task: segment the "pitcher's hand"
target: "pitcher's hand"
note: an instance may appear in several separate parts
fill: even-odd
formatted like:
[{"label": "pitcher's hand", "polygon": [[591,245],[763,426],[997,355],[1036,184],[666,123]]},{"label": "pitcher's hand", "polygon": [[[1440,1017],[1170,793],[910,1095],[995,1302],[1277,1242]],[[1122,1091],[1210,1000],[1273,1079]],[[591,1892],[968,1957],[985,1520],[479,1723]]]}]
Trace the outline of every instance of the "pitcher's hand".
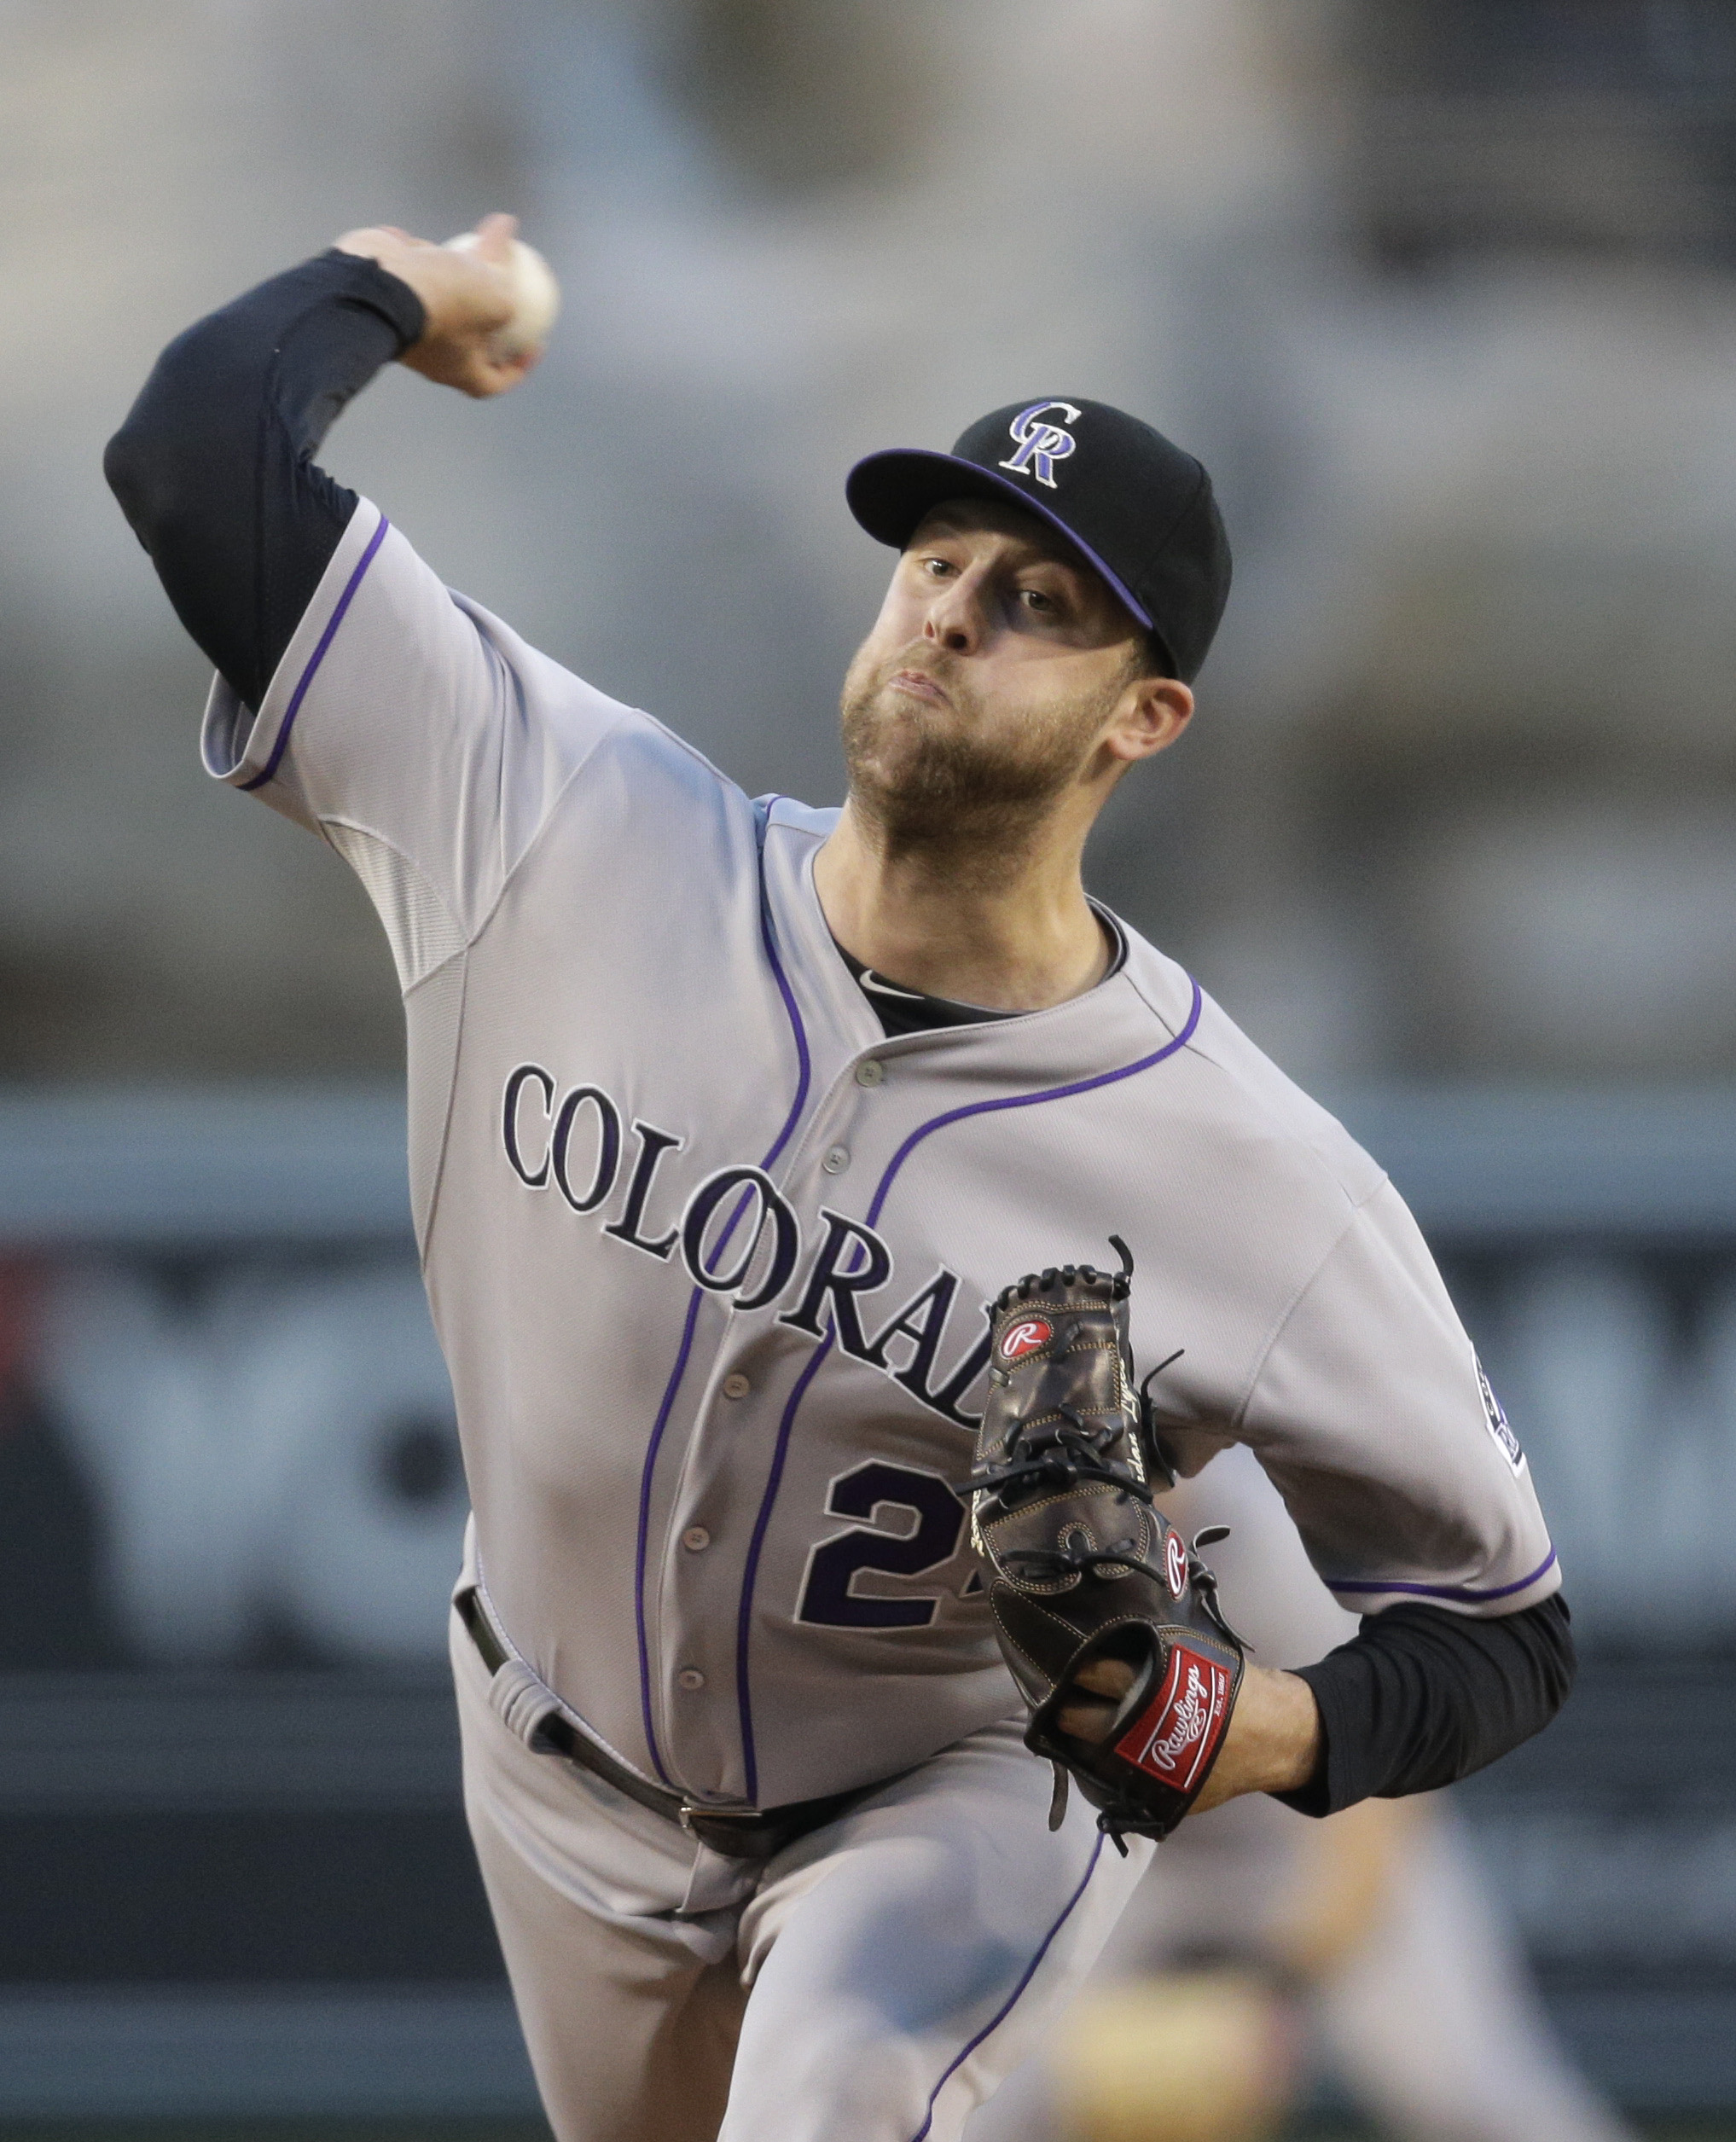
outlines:
[{"label": "pitcher's hand", "polygon": [[[1321,1731],[1318,1707],[1309,1686],[1293,1675],[1249,1665],[1245,1669],[1241,1687],[1218,1758],[1192,1808],[1194,1814],[1245,1793],[1298,1790],[1309,1783],[1319,1758]],[[1055,1721],[1060,1731],[1088,1742],[1101,1742],[1134,1681],[1134,1668],[1122,1660],[1111,1657],[1093,1661],[1068,1686]]]},{"label": "pitcher's hand", "polygon": [[347,232],[335,241],[336,249],[372,259],[415,292],[427,315],[423,334],[401,357],[401,363],[433,380],[481,399],[499,394],[519,384],[537,362],[537,352],[503,356],[494,340],[512,316],[514,299],[508,263],[517,222],[510,214],[486,216],[477,227],[479,241],[473,248],[458,253],[392,226],[365,227]]}]

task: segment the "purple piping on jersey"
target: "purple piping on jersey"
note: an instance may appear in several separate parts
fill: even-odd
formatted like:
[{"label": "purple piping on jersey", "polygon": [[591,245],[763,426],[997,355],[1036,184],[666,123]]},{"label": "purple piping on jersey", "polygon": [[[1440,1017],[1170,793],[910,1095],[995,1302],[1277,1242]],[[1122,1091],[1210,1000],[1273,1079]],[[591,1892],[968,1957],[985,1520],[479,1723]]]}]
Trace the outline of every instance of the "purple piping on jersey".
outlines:
[{"label": "purple piping on jersey", "polygon": [[943,2073],[929,2096],[922,2123],[911,2142],[925,2142],[932,2129],[934,2109],[941,2091],[962,2064],[1002,2023],[1029,1985],[1061,1929],[1083,1897],[1095,1869],[1105,1843],[1104,1836],[1098,1837],[1083,1877],[1046,1936],[1003,2006],[983,2029],[971,2038]]},{"label": "purple piping on jersey", "polygon": [[760,896],[761,931],[763,945],[790,1023],[798,1059],[798,1081],[795,1098],[780,1134],[760,1164],[769,1172],[793,1133],[805,1105],[811,1078],[811,1059],[804,1024],[777,950],[764,873],[764,834],[769,827],[771,812],[781,796],[768,798],[765,810],[757,827]]},{"label": "purple piping on jersey", "polygon": [[1524,1590],[1538,1582],[1556,1564],[1557,1553],[1553,1548],[1533,1572],[1518,1581],[1498,1588],[1480,1588],[1394,1581],[1367,1580],[1327,1580],[1329,1589],[1338,1593],[1398,1593],[1474,1604],[1506,1598]]},{"label": "purple piping on jersey", "polygon": [[962,1119],[981,1114],[1022,1108],[1083,1094],[1143,1072],[1182,1049],[1194,1034],[1202,1012],[1202,994],[1197,981],[1193,981],[1190,1009],[1182,1027],[1171,1041],[1152,1054],[1123,1067],[1071,1083],[1032,1094],[961,1106],[921,1125],[904,1141],[889,1164],[867,1215],[867,1225],[875,1226],[897,1175],[912,1151],[934,1132]]},{"label": "purple piping on jersey", "polygon": [[829,1330],[793,1389],[781,1420],[769,1476],[751,1541],[738,1611],[737,1648],[737,1696],[742,1733],[745,1796],[751,1805],[758,1802],[757,1758],[752,1724],[748,1670],[750,1621],[758,1564],[785,1464],[793,1423],[806,1391],[833,1343]]},{"label": "purple piping on jersey", "polygon": [[666,1784],[673,1784],[659,1750],[653,1722],[647,1637],[644,1602],[651,1498],[656,1461],[663,1435],[690,1354],[703,1291],[697,1286],[692,1291],[676,1358],[665,1387],[649,1440],[642,1471],[636,1535],[635,1603],[642,1701],[642,1717],[650,1756],[658,1775]]},{"label": "purple piping on jersey", "polygon": [[254,790],[273,779],[288,743],[299,707],[359,586],[391,525],[382,514],[378,526],[344,589],[292,696],[265,767],[258,775],[239,786],[244,792]]},{"label": "purple piping on jersey", "polygon": [[[930,1134],[970,1117],[1032,1106],[1083,1094],[1140,1074],[1181,1051],[1192,1038],[1201,1016],[1203,1000],[1199,985],[1190,978],[1192,994],[1189,1012],[1182,1027],[1170,1041],[1152,1054],[1116,1070],[1062,1086],[1005,1099],[967,1104],[935,1117],[912,1132],[899,1146],[884,1172],[868,1211],[867,1225],[875,1225],[893,1183],[906,1159]],[[759,1554],[782,1473],[787,1445],[798,1407],[833,1342],[830,1332],[793,1392],[781,1419],[770,1474],[757,1522],[744,1579],[738,1617],[737,1682],[747,1797],[754,1802],[757,1767],[750,1705],[747,1657],[752,1606]]]},{"label": "purple piping on jersey", "polygon": [[[645,1597],[650,1512],[654,1474],[662,1439],[689,1358],[704,1290],[695,1286],[689,1300],[680,1346],[659,1408],[642,1467],[636,1552],[635,1608],[642,1721],[648,1750],[659,1779],[672,1785],[659,1750],[653,1726]],[[795,1096],[779,1133],[759,1164],[769,1171],[789,1140],[803,1112],[811,1083],[811,1059],[804,1026],[777,951],[764,876],[763,838],[771,810],[781,798],[769,798],[763,816],[756,813],[756,839],[762,940],[789,1020],[798,1056],[798,1075]],[[724,1249],[752,1199],[746,1190],[719,1238],[718,1252]],[[752,1551],[757,1561],[758,1534]]]}]

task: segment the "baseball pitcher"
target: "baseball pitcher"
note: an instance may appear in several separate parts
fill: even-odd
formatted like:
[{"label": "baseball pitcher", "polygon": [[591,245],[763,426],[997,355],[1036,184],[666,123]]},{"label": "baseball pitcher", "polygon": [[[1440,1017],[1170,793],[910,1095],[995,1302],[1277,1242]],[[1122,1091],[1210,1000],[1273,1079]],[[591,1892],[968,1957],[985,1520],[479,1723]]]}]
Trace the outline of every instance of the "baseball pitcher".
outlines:
[{"label": "baseball pitcher", "polygon": [[[1083,890],[1083,845],[1116,785],[1180,737],[1229,587],[1229,551],[1205,468],[1145,422],[1078,394],[1031,395],[970,425],[953,450],[880,452],[849,474],[849,508],[894,557],[889,590],[843,685],[844,805],[749,798],[654,717],[603,695],[444,583],[379,507],[340,486],[313,459],[336,413],[389,360],[479,397],[518,386],[534,360],[512,328],[511,218],[490,218],[466,252],[368,227],[196,324],[165,351],[107,454],[107,475],[185,625],[216,666],[201,742],[206,773],[325,839],[363,879],[392,943],[408,1021],[411,1199],[434,1319],[453,1379],[474,1517],[451,1620],[469,1818],[538,2081],[560,2142],[953,2142],[1091,1963],[1161,1837],[1193,1809],[1263,1791],[1313,1814],[1448,1782],[1540,1728],[1566,1694],[1573,1662],[1558,1571],[1526,1466],[1412,1220],[1377,1165],[1252,1046],[1190,977]],[[1161,1513],[1161,1487],[1234,1443],[1252,1449],[1358,1634],[1315,1666],[1281,1673],[1245,1657],[1202,1535],[1185,1540]],[[775,651],[778,595],[750,626]]]}]

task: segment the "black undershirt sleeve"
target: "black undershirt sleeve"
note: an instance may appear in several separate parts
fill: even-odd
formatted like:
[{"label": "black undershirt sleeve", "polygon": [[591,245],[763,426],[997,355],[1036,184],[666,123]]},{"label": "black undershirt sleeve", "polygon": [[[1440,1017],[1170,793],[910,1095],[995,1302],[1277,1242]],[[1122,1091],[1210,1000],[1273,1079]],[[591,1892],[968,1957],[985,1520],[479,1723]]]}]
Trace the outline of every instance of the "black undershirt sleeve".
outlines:
[{"label": "black undershirt sleeve", "polygon": [[312,457],[345,404],[422,332],[426,315],[414,291],[373,262],[333,250],[271,279],[180,334],[165,351],[104,458],[105,473],[185,628],[249,707],[256,709],[353,513],[357,499],[315,465]]},{"label": "black undershirt sleeve", "polygon": [[1549,1723],[1571,1692],[1576,1664],[1566,1604],[1559,1593],[1533,1607],[1493,1619],[1472,1618],[1421,1604],[1403,1604],[1364,1619],[1356,1636],[1299,1674],[1315,1692],[1323,1725],[1323,1751],[1315,1776],[1303,1791],[1274,1796],[1303,1814],[1323,1816],[1370,1797],[1398,1797],[1448,1785],[1494,1762]]}]

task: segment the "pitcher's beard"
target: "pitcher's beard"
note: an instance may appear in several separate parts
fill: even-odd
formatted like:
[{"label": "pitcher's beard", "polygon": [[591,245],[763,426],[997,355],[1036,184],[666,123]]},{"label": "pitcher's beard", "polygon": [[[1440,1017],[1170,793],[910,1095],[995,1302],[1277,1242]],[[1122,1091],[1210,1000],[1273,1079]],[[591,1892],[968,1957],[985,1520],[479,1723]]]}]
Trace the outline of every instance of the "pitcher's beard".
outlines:
[{"label": "pitcher's beard", "polygon": [[868,668],[859,653],[846,678],[842,699],[842,739],[853,809],[875,831],[889,856],[930,851],[955,868],[972,857],[1013,862],[1079,775],[1114,701],[1109,694],[1060,705],[1031,718],[1013,740],[994,737],[956,664],[931,659],[921,666],[949,697],[950,708],[938,708],[891,689],[886,680],[900,668],[915,666],[898,657]]}]

